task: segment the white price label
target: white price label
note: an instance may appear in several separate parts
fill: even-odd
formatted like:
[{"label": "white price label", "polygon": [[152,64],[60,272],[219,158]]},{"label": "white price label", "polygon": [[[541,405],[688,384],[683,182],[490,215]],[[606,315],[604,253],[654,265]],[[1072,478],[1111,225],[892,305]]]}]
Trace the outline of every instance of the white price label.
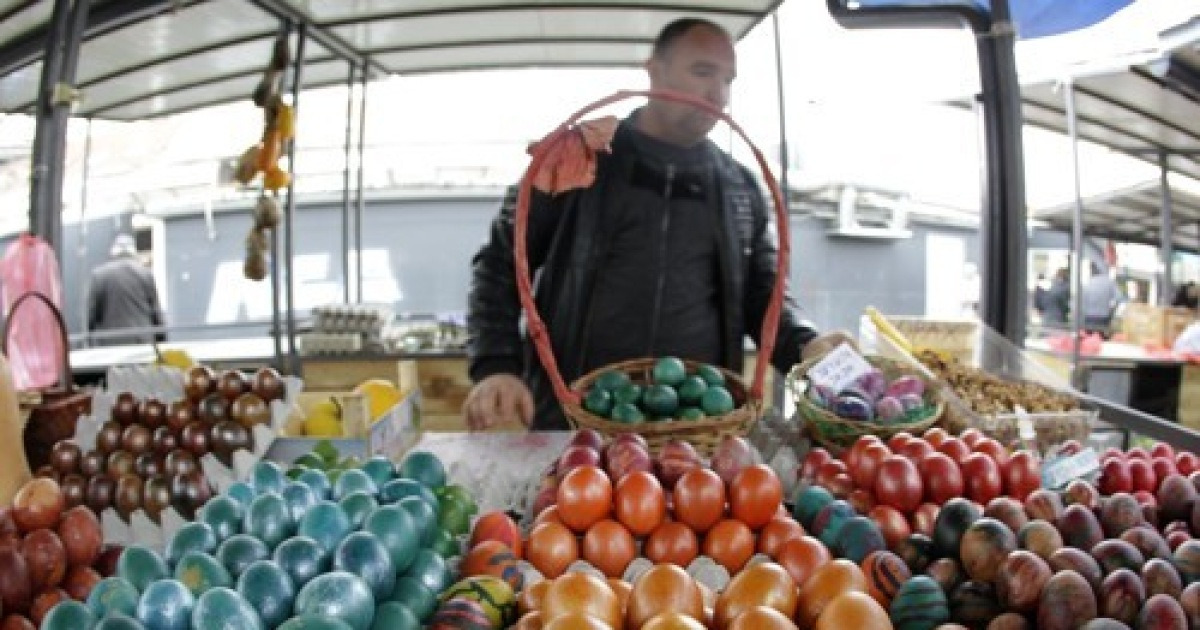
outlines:
[{"label": "white price label", "polygon": [[806,375],[811,383],[828,388],[834,392],[839,392],[856,381],[861,376],[874,369],[864,358],[847,343],[843,343],[829,353],[812,367]]},{"label": "white price label", "polygon": [[1049,489],[1056,489],[1064,486],[1072,480],[1083,477],[1099,470],[1100,464],[1098,457],[1094,449],[1088,448],[1069,456],[1057,458],[1044,464],[1042,472],[1042,486]]}]

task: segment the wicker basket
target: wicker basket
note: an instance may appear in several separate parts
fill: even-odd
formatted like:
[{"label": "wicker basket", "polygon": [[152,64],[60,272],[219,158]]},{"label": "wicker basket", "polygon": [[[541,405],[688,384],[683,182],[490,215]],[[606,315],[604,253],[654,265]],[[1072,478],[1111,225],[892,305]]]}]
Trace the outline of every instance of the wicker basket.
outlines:
[{"label": "wicker basket", "polygon": [[[702,99],[669,90],[618,91],[579,110],[536,146],[519,188],[514,220],[514,256],[518,294],[523,309],[530,338],[566,416],[577,427],[589,427],[606,434],[634,431],[644,436],[651,447],[656,448],[671,439],[687,439],[702,453],[709,454],[725,436],[745,434],[761,412],[764,383],[775,343],[790,261],[790,240],[787,215],[782,193],[763,155],[738,125],[727,115]],[[675,420],[640,423],[633,425],[616,422],[592,414],[582,407],[582,395],[599,374],[612,370],[624,371],[636,381],[646,382],[655,359],[643,358],[605,366],[580,378],[569,388],[564,381],[550,344],[549,334],[534,302],[526,239],[534,175],[559,151],[570,142],[576,125],[586,115],[598,109],[631,97],[644,97],[688,104],[724,121],[748,146],[755,158],[774,203],[778,240],[776,278],[763,319],[759,343],[759,357],[752,384],[747,388],[739,376],[728,370],[722,370],[737,407],[731,412],[718,418],[697,421]]]},{"label": "wicker basket", "polygon": [[805,394],[808,385],[805,374],[820,359],[810,359],[794,367],[787,377],[787,387],[812,439],[833,452],[838,453],[864,435],[875,435],[885,439],[901,432],[919,434],[937,423],[945,410],[945,402],[938,393],[937,383],[917,369],[902,362],[879,356],[869,356],[867,361],[881,370],[889,382],[903,375],[910,375],[921,379],[925,385],[925,400],[933,403],[932,409],[918,420],[885,424],[845,419],[814,403]]},{"label": "wicker basket", "polygon": [[[737,406],[732,412],[718,417],[694,421],[681,419],[656,421],[632,425],[611,420],[590,412],[580,404],[572,402],[563,403],[564,412],[576,428],[591,428],[608,437],[633,430],[644,437],[654,452],[671,439],[684,439],[691,443],[702,455],[709,456],[724,437],[744,435],[760,413],[760,402],[748,398],[748,389],[740,377],[730,370],[719,368],[725,378],[725,383]],[[615,370],[625,373],[635,384],[644,385],[652,381],[651,374],[656,359],[641,358],[610,365],[593,371],[576,380],[570,387],[577,393],[585,394],[601,374]],[[690,373],[701,364],[684,360]]]}]

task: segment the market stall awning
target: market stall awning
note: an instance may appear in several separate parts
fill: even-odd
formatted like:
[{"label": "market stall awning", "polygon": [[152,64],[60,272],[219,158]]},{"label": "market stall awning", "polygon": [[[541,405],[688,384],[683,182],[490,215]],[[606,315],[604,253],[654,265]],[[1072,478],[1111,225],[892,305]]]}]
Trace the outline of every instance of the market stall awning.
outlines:
[{"label": "market stall awning", "polygon": [[[1080,77],[1073,80],[1079,138],[1155,162],[1166,154],[1170,169],[1200,181],[1200,39],[1164,55],[1156,60],[1117,71]],[[1026,123],[1064,133],[1068,132],[1064,82],[1047,82],[1023,87],[1022,92],[1023,112]]]},{"label": "market stall awning", "polygon": [[[306,47],[303,83],[308,88],[347,82],[350,63],[368,62],[375,76],[489,68],[548,66],[626,66],[642,64],[659,29],[673,19],[688,16],[710,18],[741,38],[782,0],[701,0],[694,2],[564,2],[485,0],[216,0],[94,0],[75,81],[84,94],[75,114],[125,120],[160,116],[249,97],[269,58],[272,42],[284,22],[306,23],[310,37]],[[41,75],[45,42],[51,30],[52,1],[0,0],[0,112],[29,112],[33,110]]]},{"label": "market stall awning", "polygon": [[[1161,244],[1162,220],[1162,202],[1161,185],[1157,180],[1135,186],[1083,199],[1083,229],[1085,236],[1113,240],[1119,242],[1140,243],[1157,247]],[[1170,195],[1173,219],[1172,242],[1175,250],[1200,253],[1200,195],[1175,187]],[[1031,218],[1044,222],[1054,229],[1068,232],[1072,230],[1075,203],[1071,202],[1030,212]]]}]

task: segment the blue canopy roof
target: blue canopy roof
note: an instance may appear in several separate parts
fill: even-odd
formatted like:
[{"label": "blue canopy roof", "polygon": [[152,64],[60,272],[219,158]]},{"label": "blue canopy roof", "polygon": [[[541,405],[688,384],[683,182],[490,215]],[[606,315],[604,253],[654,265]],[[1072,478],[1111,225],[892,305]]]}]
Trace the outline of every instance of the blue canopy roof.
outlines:
[{"label": "blue canopy roof", "polygon": [[[1133,2],[1133,0],[1009,0],[1010,11],[1019,37],[1029,39],[1061,34],[1088,27],[1102,21]],[[968,7],[991,13],[991,0],[858,0],[860,7]]]}]

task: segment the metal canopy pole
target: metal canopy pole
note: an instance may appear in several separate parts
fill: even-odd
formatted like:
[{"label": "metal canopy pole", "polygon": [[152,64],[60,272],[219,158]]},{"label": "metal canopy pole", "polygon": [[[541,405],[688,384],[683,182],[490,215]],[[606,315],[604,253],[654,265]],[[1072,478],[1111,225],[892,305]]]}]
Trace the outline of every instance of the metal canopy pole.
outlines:
[{"label": "metal canopy pole", "polygon": [[[296,346],[296,327],[294,265],[294,226],[296,199],[295,190],[297,176],[296,159],[296,141],[294,137],[289,144],[288,151],[289,165],[292,176],[288,185],[284,224],[284,261],[286,284],[286,325],[288,344],[289,374],[301,376],[301,367]],[[292,100],[293,115],[299,117],[299,100],[302,82],[307,31],[307,25],[302,22],[297,25],[297,44],[293,63]]]},{"label": "metal canopy pole", "polygon": [[790,207],[790,190],[788,182],[789,162],[789,154],[786,127],[786,116],[784,86],[784,75],[783,70],[779,16],[777,8],[772,14],[772,20],[774,39],[778,105],[778,121],[780,140],[780,182],[783,190],[784,204]]},{"label": "metal canopy pole", "polygon": [[[283,373],[287,373],[289,369],[288,362],[284,357],[282,339],[284,335],[281,302],[282,281],[280,271],[281,267],[280,258],[280,229],[270,229],[271,250],[270,263],[270,274],[272,294],[272,333],[274,353],[274,365],[277,370]],[[293,23],[285,21],[280,24],[280,36],[290,35]],[[263,194],[267,193],[264,188]]]},{"label": "metal canopy pole", "polygon": [[362,252],[363,247],[362,230],[365,203],[364,190],[365,136],[366,132],[368,89],[368,66],[369,60],[364,59],[361,75],[361,85],[359,125],[356,203],[355,207],[354,228],[354,252],[355,260],[354,271],[356,286],[355,299],[356,303],[363,303],[363,293]]},{"label": "metal canopy pole", "polygon": [[[89,116],[86,120],[86,129],[80,192],[79,211],[79,245],[77,249],[77,256],[79,263],[79,269],[83,270],[87,268],[86,260],[87,248],[87,223],[88,189],[92,153],[93,127],[93,119]],[[80,311],[80,330],[87,332],[89,323],[87,309],[83,307]]]},{"label": "metal canopy pole", "polygon": [[356,68],[354,62],[349,62],[348,67],[345,134],[344,145],[344,161],[343,200],[341,222],[341,258],[343,299],[343,303],[350,303],[349,246],[349,225],[351,208],[350,190],[352,150],[353,139],[352,134],[354,107],[353,100]]},{"label": "metal canopy pole", "polygon": [[56,0],[51,19],[51,32],[45,46],[40,87],[36,107],[36,126],[31,169],[29,218],[30,231],[41,237],[53,248],[60,259],[62,254],[62,188],[67,129],[71,104],[70,90],[75,78],[80,44],[87,25],[90,0]]},{"label": "metal canopy pole", "polygon": [[1161,197],[1162,201],[1161,210],[1160,256],[1162,268],[1161,292],[1158,303],[1163,306],[1170,306],[1173,300],[1174,292],[1174,286],[1172,265],[1173,253],[1173,233],[1174,229],[1173,202],[1169,180],[1169,171],[1170,167],[1168,154],[1163,150],[1159,155]]},{"label": "metal canopy pole", "polygon": [[1072,177],[1074,196],[1073,218],[1069,267],[1071,279],[1072,294],[1070,311],[1072,324],[1071,378],[1073,387],[1080,392],[1086,389],[1080,365],[1080,332],[1083,326],[1082,299],[1083,223],[1084,208],[1082,199],[1075,91],[1073,81],[1067,80],[1064,85],[1064,96],[1068,133],[1072,154]]},{"label": "metal canopy pole", "polygon": [[1015,34],[1007,0],[993,0],[990,30],[977,34],[987,157],[987,171],[985,197],[982,211],[981,232],[983,267],[981,310],[983,320],[1016,345],[1023,346],[1025,341],[1027,245],[1027,236],[1022,138],[1021,89],[1017,78],[1015,56]]}]

